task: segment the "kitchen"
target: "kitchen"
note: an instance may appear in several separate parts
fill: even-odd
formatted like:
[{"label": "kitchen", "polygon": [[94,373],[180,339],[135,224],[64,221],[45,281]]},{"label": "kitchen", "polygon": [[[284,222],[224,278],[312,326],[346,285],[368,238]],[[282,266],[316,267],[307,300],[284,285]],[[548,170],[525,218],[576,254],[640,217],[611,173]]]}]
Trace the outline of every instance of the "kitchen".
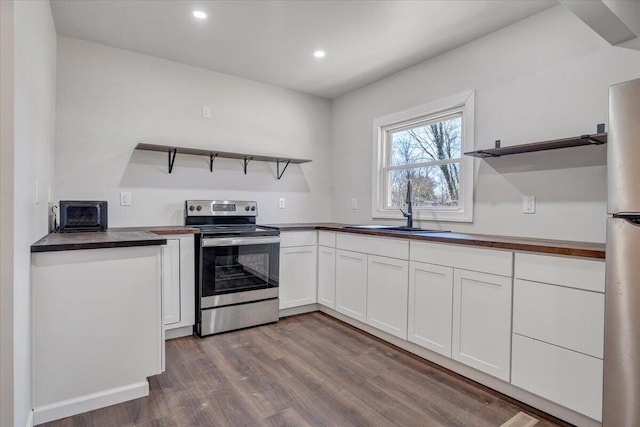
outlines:
[{"label": "kitchen", "polygon": [[[568,2],[513,2],[501,16],[488,2],[459,3],[459,13],[449,21],[470,28],[466,34],[454,34],[435,47],[426,42],[438,37],[421,33],[421,22],[410,17],[429,13],[430,6],[443,15],[441,3],[412,4],[421,12],[396,10],[388,3],[343,5],[339,3],[289,4],[290,8],[258,3],[177,2],[166,9],[137,1],[127,7],[106,2],[2,2],[3,30],[12,27],[14,74],[2,73],[3,89],[12,86],[16,103],[3,99],[3,133],[9,116],[15,143],[1,157],[2,212],[2,377],[12,379],[2,384],[2,425],[30,425],[31,409],[31,245],[47,234],[48,200],[108,200],[109,228],[184,226],[186,200],[245,200],[258,202],[257,224],[316,223],[403,225],[406,221],[400,213],[376,214],[373,136],[374,121],[462,94],[474,93],[472,151],[493,148],[497,139],[504,147],[595,133],[600,122],[609,130],[609,85],[640,77],[640,55],[632,43],[599,34],[597,24],[583,22],[579,7]],[[604,244],[607,236],[607,144],[473,160],[472,222],[421,220],[417,210],[413,226],[455,232]],[[177,154],[170,174],[165,153],[134,149],[140,143],[312,160],[302,164],[289,164],[280,180],[275,162],[236,160]],[[292,35],[280,40],[248,29],[261,28],[259,18],[275,14],[291,26]],[[371,76],[376,55],[393,56],[399,48],[385,43],[396,38],[409,49],[384,72]],[[382,15],[399,13],[392,38],[370,29],[386,20],[365,14],[370,9]],[[597,2],[592,2],[623,20],[634,13],[620,13],[614,5],[633,7],[633,2]],[[242,56],[224,44],[240,43],[235,26],[254,44]],[[288,246],[349,250],[334,243],[322,244],[317,233],[307,244]],[[523,214],[523,196],[535,196],[535,214]],[[513,397],[560,417],[552,408],[517,395]],[[347,25],[362,14],[364,29],[348,31]],[[301,40],[299,56],[291,54],[287,40]],[[199,8],[208,12],[208,19],[199,21],[189,14]],[[415,40],[398,31],[412,23]],[[326,58],[314,58],[313,50],[326,48]],[[564,420],[589,425],[584,415]],[[281,251],[287,249],[287,231],[283,229]],[[637,29],[627,21],[620,32]],[[128,193],[130,205],[121,202],[121,193]],[[494,28],[473,26],[487,20]],[[210,107],[210,118],[204,117],[203,106]],[[277,47],[287,51],[272,59]],[[195,44],[191,50],[175,41]],[[216,336],[228,341],[233,333]],[[13,15],[11,27],[3,20]],[[132,24],[122,17],[130,12]],[[216,33],[222,25],[229,33]],[[8,114],[4,102],[14,106]],[[342,74],[332,70],[342,64]]]}]

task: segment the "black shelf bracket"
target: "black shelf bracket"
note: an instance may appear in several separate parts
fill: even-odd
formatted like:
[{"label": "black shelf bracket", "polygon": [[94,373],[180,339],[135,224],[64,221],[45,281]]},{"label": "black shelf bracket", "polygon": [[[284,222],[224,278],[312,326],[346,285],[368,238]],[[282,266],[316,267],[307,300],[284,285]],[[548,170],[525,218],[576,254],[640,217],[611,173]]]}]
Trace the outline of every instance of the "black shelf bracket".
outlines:
[{"label": "black shelf bracket", "polygon": [[485,157],[490,157],[494,158],[501,157],[501,155],[497,155],[483,150],[478,150],[477,153],[482,155]]},{"label": "black shelf bracket", "polygon": [[290,160],[286,160],[286,163],[283,168],[281,172],[280,169],[280,160],[278,160],[276,161],[277,165],[277,179],[280,180],[290,163]]},{"label": "black shelf bracket", "polygon": [[250,161],[253,160],[253,157],[244,157],[244,173],[246,176],[247,172],[247,166]]},{"label": "black shelf bracket", "polygon": [[590,144],[597,145],[601,145],[605,144],[605,142],[594,138],[589,135],[583,135],[582,134],[581,139],[588,141]]},{"label": "black shelf bracket", "polygon": [[168,172],[171,173],[172,173],[173,168],[175,160],[176,155],[177,153],[177,149],[175,148],[173,149],[168,151]]},{"label": "black shelf bracket", "polygon": [[213,165],[214,161],[218,155],[216,154],[211,153],[210,156],[210,164],[209,162],[210,168],[210,172],[213,172]]}]

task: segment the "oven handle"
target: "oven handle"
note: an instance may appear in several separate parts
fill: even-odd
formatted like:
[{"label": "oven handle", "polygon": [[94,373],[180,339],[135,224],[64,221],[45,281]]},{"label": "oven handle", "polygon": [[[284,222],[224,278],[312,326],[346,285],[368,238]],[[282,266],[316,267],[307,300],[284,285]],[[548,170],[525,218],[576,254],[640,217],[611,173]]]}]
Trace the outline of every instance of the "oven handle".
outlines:
[{"label": "oven handle", "polygon": [[246,237],[244,238],[204,238],[202,241],[202,247],[210,247],[233,246],[260,245],[265,244],[272,244],[281,242],[279,237]]}]

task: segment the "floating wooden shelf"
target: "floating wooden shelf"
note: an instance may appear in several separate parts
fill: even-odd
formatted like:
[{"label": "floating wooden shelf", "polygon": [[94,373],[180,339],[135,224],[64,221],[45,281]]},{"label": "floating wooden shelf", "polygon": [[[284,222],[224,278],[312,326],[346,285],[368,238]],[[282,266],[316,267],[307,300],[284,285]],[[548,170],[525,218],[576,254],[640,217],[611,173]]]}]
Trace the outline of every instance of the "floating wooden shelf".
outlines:
[{"label": "floating wooden shelf", "polygon": [[588,135],[584,135],[568,138],[519,145],[481,150],[463,153],[466,155],[482,158],[490,158],[516,154],[533,152],[566,148],[590,145],[599,145],[607,143],[607,132]]},{"label": "floating wooden shelf", "polygon": [[[275,162],[277,166],[277,179],[281,179],[285,171],[289,164],[298,164],[312,162],[308,159],[299,159],[284,157],[279,157],[240,153],[182,147],[159,145],[143,143],[138,143],[135,149],[140,150],[160,152],[164,152],[168,153],[168,170],[170,174],[173,169],[176,153],[209,157],[210,164],[210,171],[213,171],[213,163],[216,158],[226,158],[243,160],[244,164],[244,173],[247,174],[247,164],[251,161]],[[280,170],[281,163],[285,166]]]}]

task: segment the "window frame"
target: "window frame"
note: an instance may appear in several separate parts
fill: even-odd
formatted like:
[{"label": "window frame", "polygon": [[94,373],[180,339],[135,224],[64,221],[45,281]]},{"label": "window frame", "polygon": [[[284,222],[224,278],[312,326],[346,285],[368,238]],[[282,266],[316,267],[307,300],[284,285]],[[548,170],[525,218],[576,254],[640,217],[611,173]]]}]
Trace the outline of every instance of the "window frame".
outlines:
[{"label": "window frame", "polygon": [[[405,219],[398,208],[386,208],[386,200],[388,191],[386,174],[388,170],[398,169],[397,166],[386,167],[391,154],[391,145],[388,137],[390,133],[413,127],[457,114],[462,114],[462,138],[460,164],[459,196],[458,207],[413,207],[414,220],[423,221],[473,222],[474,157],[465,156],[464,152],[474,151],[474,112],[475,90],[470,90],[433,102],[375,119],[373,123],[372,201],[372,219]],[[429,162],[432,167],[441,163],[452,163],[451,159],[433,162]]]}]

